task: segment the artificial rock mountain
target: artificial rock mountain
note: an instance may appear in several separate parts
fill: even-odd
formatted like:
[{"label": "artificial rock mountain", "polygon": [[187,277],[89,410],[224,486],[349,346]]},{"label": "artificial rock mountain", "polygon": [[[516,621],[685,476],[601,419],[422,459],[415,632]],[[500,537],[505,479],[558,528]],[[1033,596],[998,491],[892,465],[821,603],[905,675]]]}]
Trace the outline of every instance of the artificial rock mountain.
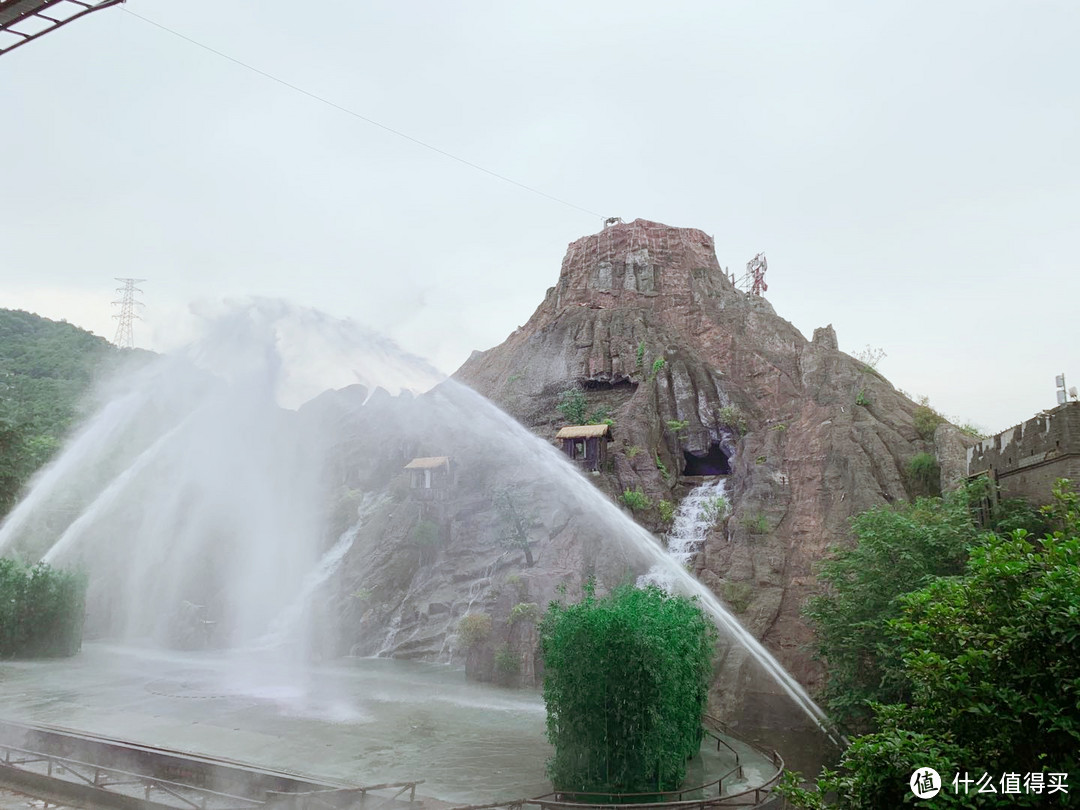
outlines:
[{"label": "artificial rock mountain", "polygon": [[[556,407],[564,390],[583,389],[589,412],[603,407],[614,421],[609,465],[590,480],[612,499],[627,489],[641,489],[653,503],[679,500],[689,488],[679,477],[706,459],[730,463],[728,520],[711,531],[693,570],[804,685],[814,688],[822,675],[807,646],[812,637],[799,611],[815,587],[813,564],[847,537],[848,517],[867,508],[912,497],[905,471],[914,454],[932,451],[941,462],[943,480],[963,473],[956,429],[944,424],[931,440],[919,436],[915,424],[916,405],[866,365],[839,351],[831,325],[816,330],[810,342],[763,299],[737,289],[718,264],[712,238],[700,231],[636,219],[571,243],[558,279],[528,322],[495,348],[473,354],[455,376],[547,441],[566,420]],[[442,659],[453,653],[464,613],[488,612],[494,619],[489,641],[468,651],[470,669],[483,673],[499,646],[520,651],[528,681],[534,632],[526,623],[506,621],[514,603],[547,604],[559,586],[598,574],[597,559],[572,510],[548,521],[535,536],[535,566],[499,549],[500,518],[489,494],[494,481],[503,478],[473,452],[418,426],[403,444],[363,425],[422,423],[422,397],[391,405],[388,397],[351,412],[352,459],[363,466],[357,485],[368,486],[399,469],[409,455],[458,454],[457,491],[437,510],[401,499],[360,533],[342,591],[363,597],[347,601],[344,626],[358,628],[348,640],[354,651]],[[438,560],[393,551],[407,546],[422,521],[437,526],[445,542]],[[664,530],[656,509],[634,515],[651,530]],[[392,635],[363,633],[363,628],[392,626]]]}]

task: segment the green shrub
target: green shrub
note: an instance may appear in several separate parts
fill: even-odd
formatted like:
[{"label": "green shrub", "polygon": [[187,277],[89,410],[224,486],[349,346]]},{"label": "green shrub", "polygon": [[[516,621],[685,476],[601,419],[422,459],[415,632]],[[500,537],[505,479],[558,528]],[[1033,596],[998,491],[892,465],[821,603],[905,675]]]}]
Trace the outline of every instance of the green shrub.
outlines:
[{"label": "green shrub", "polygon": [[644,341],[638,343],[636,350],[636,366],[639,370],[643,368],[644,355],[646,349]]},{"label": "green shrub", "polygon": [[468,650],[477,646],[487,639],[492,629],[492,619],[490,615],[479,613],[468,613],[459,620],[457,631],[460,645]]},{"label": "green shrub", "polygon": [[421,520],[414,527],[412,533],[412,540],[415,545],[423,549],[433,548],[439,544],[439,526],[435,523],[429,520]]},{"label": "green shrub", "polygon": [[504,644],[495,652],[494,659],[494,665],[496,672],[503,676],[512,676],[518,674],[521,668],[521,662],[519,654],[512,648],[510,644]]},{"label": "green shrub", "polygon": [[870,403],[865,391],[865,389],[860,389],[856,396],[855,401],[856,406],[864,407],[868,407]]},{"label": "green shrub", "polygon": [[759,465],[767,463],[767,457],[764,455],[760,455],[755,458],[755,463]]},{"label": "green shrub", "polygon": [[888,622],[901,616],[897,596],[922,586],[933,577],[960,574],[968,546],[978,538],[969,507],[969,496],[963,489],[942,499],[921,498],[910,504],[875,508],[851,518],[856,545],[831,549],[832,555],[818,565],[818,577],[825,587],[824,594],[810,598],[805,611],[814,629],[817,654],[826,661],[829,676],[824,695],[826,708],[848,729],[867,730],[871,715],[869,702],[894,703],[908,696],[896,646],[886,643]]},{"label": "green shrub", "polygon": [[50,657],[75,655],[81,647],[85,606],[86,579],[84,575],[54,569],[43,562],[28,568],[13,559],[0,559],[0,657]]},{"label": "green shrub", "polygon": [[733,405],[728,405],[722,407],[716,411],[716,418],[719,424],[732,430],[741,435],[747,432],[748,424],[746,416],[741,409]]},{"label": "green shrub", "polygon": [[924,452],[915,455],[908,461],[907,473],[913,489],[917,495],[934,496],[939,495],[941,491],[940,482],[940,468],[936,458],[933,454]]},{"label": "green shrub", "polygon": [[675,507],[673,503],[667,500],[660,500],[657,505],[661,521],[666,524],[670,524],[673,520],[675,511]]},{"label": "green shrub", "polygon": [[585,424],[587,412],[587,402],[583,390],[576,388],[564,390],[560,395],[560,399],[556,407],[570,425],[575,425]]},{"label": "green shrub", "polygon": [[745,612],[752,598],[752,586],[746,582],[737,582],[725,581],[721,584],[720,593],[721,597],[729,604],[734,612],[739,613]]},{"label": "green shrub", "polygon": [[687,759],[698,751],[702,735],[701,720],[706,707],[716,630],[695,601],[670,595],[655,587],[641,589],[623,585],[605,598],[596,598],[590,587],[579,604],[552,603],[539,629],[545,667],[544,696],[547,709],[548,738],[556,751],[547,768],[555,789],[569,792],[640,792],[676,789],[685,777]]},{"label": "green shrub", "polygon": [[652,381],[665,366],[665,361],[664,357],[658,357],[653,363],[651,372],[649,376],[649,381]]},{"label": "green shrub", "polygon": [[641,452],[641,447],[634,445],[630,445],[626,450],[626,456],[631,459]]},{"label": "green shrub", "polygon": [[635,511],[644,511],[649,509],[652,505],[650,499],[639,489],[634,490],[626,489],[620,497],[620,501],[626,506]]},{"label": "green shrub", "polygon": [[769,530],[769,523],[767,518],[764,514],[756,513],[757,514],[743,516],[741,522],[743,526],[750,534],[766,534]]},{"label": "green shrub", "polygon": [[913,418],[915,430],[920,437],[927,440],[932,439],[937,427],[946,420],[943,416],[930,406],[926,397],[921,397],[914,411]]},{"label": "green shrub", "polygon": [[979,427],[970,422],[966,422],[957,426],[960,432],[977,439],[984,439],[985,435]]},{"label": "green shrub", "polygon": [[519,603],[513,606],[510,612],[508,620],[510,624],[515,624],[519,622],[524,622],[535,623],[539,616],[539,609],[537,603],[530,602],[528,603]]},{"label": "green shrub", "polygon": [[677,436],[688,427],[689,422],[686,420],[667,420],[666,425],[669,430]]},{"label": "green shrub", "polygon": [[666,481],[670,481],[671,475],[665,464],[663,463],[658,454],[656,454],[655,461],[657,468],[662,477]]}]

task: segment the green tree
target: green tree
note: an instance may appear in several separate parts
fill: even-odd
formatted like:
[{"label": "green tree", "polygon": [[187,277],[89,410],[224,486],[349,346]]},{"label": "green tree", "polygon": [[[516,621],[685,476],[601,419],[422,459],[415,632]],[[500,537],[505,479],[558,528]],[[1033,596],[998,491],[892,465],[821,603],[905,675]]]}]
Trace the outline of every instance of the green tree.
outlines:
[{"label": "green tree", "polygon": [[868,702],[892,703],[905,698],[907,685],[901,674],[899,653],[885,635],[887,622],[901,615],[897,598],[936,577],[961,573],[969,544],[978,536],[968,507],[968,492],[962,491],[943,499],[919,499],[913,504],[873,509],[852,518],[855,547],[834,549],[832,557],[819,566],[819,580],[825,585],[824,593],[811,599],[805,611],[815,629],[817,652],[826,662],[828,677],[824,698],[828,708],[839,724],[853,730],[869,730],[872,714]]},{"label": "green tree", "polygon": [[894,601],[901,614],[885,624],[886,639],[899,658],[900,675],[906,682],[904,701],[890,706],[875,705],[877,732],[853,739],[836,772],[824,772],[813,790],[800,789],[791,779],[782,790],[797,807],[879,808],[900,806],[912,799],[905,786],[916,767],[936,767],[948,787],[939,797],[941,806],[976,807],[1022,807],[1073,806],[1076,798],[1067,794],[956,794],[949,783],[955,772],[975,769],[999,776],[1008,773],[1076,773],[1080,766],[1080,498],[1064,480],[1055,487],[1055,504],[1044,515],[1054,531],[1037,541],[1023,528],[1004,536],[987,532],[972,547],[962,575],[938,577]]},{"label": "green tree", "polygon": [[88,393],[96,380],[133,357],[152,356],[145,352],[117,349],[101,338],[67,323],[52,321],[24,311],[0,309],[0,515],[7,512],[14,503],[22,487],[33,473],[52,458],[72,429],[85,414]]},{"label": "green tree", "polygon": [[693,599],[671,596],[652,586],[642,590],[626,585],[599,599],[589,585],[581,602],[566,605],[553,601],[539,628],[545,667],[544,695],[547,708],[548,737],[556,751],[547,768],[554,785],[561,791],[613,793],[669,790],[678,787],[685,775],[686,759],[696,753],[700,744],[716,630]]},{"label": "green tree", "polygon": [[561,391],[559,403],[555,407],[564,417],[570,425],[580,425],[586,422],[588,402],[582,389],[574,388]]}]

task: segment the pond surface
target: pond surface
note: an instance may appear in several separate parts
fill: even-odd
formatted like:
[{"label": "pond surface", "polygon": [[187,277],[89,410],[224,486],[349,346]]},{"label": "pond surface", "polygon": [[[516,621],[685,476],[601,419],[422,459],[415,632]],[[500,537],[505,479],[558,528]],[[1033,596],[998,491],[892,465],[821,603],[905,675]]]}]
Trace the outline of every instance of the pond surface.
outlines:
[{"label": "pond surface", "polygon": [[[478,803],[535,796],[551,791],[544,766],[552,751],[545,738],[545,709],[540,693],[465,682],[464,671],[443,666],[386,659],[347,659],[315,667],[281,667],[279,656],[263,658],[260,653],[184,653],[88,642],[76,658],[0,663],[0,718],[59,726],[92,734],[240,761],[358,784],[424,779],[418,793],[455,803]],[[726,751],[718,754],[714,743],[690,763],[686,784],[700,784],[716,778],[733,764]],[[748,779],[767,769],[748,748],[732,741],[748,766]]]}]

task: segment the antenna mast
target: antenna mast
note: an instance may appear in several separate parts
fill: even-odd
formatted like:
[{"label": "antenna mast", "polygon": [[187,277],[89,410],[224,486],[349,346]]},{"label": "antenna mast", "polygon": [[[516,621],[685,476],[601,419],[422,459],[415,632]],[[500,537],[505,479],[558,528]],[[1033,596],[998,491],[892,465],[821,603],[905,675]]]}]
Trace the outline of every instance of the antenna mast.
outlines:
[{"label": "antenna mast", "polygon": [[756,296],[760,296],[769,289],[764,277],[768,266],[764,253],[758,253],[746,264],[746,274],[733,283],[738,287],[749,286],[749,294]]},{"label": "antenna mast", "polygon": [[144,306],[141,302],[135,301],[135,294],[143,291],[135,286],[147,279],[119,278],[114,279],[125,284],[115,290],[123,295],[120,300],[113,301],[112,305],[120,307],[120,313],[111,316],[119,321],[113,343],[117,346],[123,348],[134,348],[133,331],[132,327],[134,319],[141,319],[135,311],[136,306]]}]

